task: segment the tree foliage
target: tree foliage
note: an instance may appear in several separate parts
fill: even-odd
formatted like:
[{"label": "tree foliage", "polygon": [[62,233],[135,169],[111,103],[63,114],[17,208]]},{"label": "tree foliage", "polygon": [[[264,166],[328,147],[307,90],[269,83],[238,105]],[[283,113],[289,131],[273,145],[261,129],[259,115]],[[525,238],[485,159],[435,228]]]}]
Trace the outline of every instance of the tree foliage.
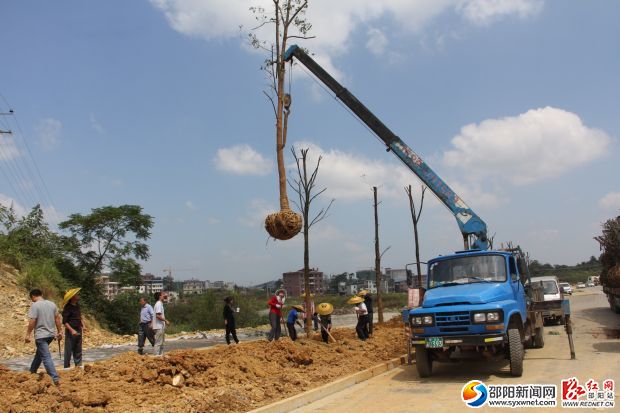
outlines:
[{"label": "tree foliage", "polygon": [[602,226],[602,234],[594,238],[600,245],[601,250],[603,251],[599,258],[602,265],[601,278],[601,283],[605,284],[610,271],[614,266],[620,266],[620,216],[607,220]]},{"label": "tree foliage", "polygon": [[149,258],[149,248],[146,242],[150,237],[150,231],[153,225],[153,217],[142,212],[142,207],[135,205],[122,205],[117,207],[107,206],[93,209],[89,215],[75,214],[70,215],[69,219],[60,223],[58,227],[69,232],[74,247],[71,252],[80,267],[84,269],[91,275],[99,274],[105,267],[112,264],[121,265],[120,260],[131,258],[145,260]]}]

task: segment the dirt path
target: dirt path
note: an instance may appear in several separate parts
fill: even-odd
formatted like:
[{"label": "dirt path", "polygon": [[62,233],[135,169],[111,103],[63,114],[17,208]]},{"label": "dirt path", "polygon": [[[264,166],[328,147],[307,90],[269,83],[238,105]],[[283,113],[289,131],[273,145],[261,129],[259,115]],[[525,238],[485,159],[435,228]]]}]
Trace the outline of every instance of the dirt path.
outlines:
[{"label": "dirt path", "polygon": [[[545,344],[544,349],[528,350],[526,354],[523,377],[517,378],[511,377],[507,366],[497,363],[481,364],[473,362],[465,362],[457,364],[433,364],[433,377],[426,379],[419,378],[414,366],[404,366],[294,411],[298,413],[348,411],[376,413],[379,405],[381,412],[392,413],[417,411],[428,412],[454,412],[468,410],[460,398],[462,386],[471,379],[478,379],[487,384],[557,384],[559,389],[561,379],[576,377],[583,383],[590,378],[599,381],[610,378],[616,381],[616,409],[620,402],[620,393],[617,387],[620,382],[620,341],[618,337],[620,326],[620,316],[611,312],[600,287],[573,295],[570,300],[573,316],[577,360],[571,360],[566,336],[563,332],[563,326],[546,327]],[[529,408],[528,412],[554,410]],[[561,335],[549,335],[551,331],[561,332]],[[488,407],[481,411],[499,411]]]}]

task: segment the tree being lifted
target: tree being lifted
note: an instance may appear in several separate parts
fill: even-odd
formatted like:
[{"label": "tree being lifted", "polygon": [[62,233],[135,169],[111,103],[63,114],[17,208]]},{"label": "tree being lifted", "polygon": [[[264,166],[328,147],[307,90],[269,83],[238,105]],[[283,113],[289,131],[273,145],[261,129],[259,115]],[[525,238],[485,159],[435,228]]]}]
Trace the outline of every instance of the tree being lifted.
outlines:
[{"label": "tree being lifted", "polygon": [[[286,143],[288,117],[290,113],[291,97],[285,90],[286,63],[284,57],[289,39],[294,38],[308,39],[307,34],[312,26],[305,18],[305,14],[308,4],[307,0],[273,0],[274,14],[267,15],[265,10],[261,7],[251,7],[250,11],[254,13],[258,24],[249,35],[252,46],[257,49],[262,49],[268,52],[269,56],[261,68],[267,72],[269,79],[269,90],[264,92],[272,104],[276,121],[276,147],[279,181],[280,211],[268,215],[265,220],[265,228],[271,237],[281,240],[289,240],[299,233],[302,227],[302,216],[290,209],[287,193],[287,184],[283,153]],[[268,25],[273,25],[275,29],[275,42],[264,41],[259,39],[257,31]]]}]

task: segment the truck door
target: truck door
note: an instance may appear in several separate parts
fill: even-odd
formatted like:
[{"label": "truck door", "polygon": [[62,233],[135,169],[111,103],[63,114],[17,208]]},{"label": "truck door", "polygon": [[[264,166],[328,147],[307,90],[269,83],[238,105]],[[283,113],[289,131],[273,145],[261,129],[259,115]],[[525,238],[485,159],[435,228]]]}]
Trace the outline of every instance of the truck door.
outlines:
[{"label": "truck door", "polygon": [[515,258],[511,255],[509,258],[509,264],[510,280],[514,295],[516,301],[523,320],[526,320],[526,306],[525,293],[523,285],[522,285],[516,262]]}]

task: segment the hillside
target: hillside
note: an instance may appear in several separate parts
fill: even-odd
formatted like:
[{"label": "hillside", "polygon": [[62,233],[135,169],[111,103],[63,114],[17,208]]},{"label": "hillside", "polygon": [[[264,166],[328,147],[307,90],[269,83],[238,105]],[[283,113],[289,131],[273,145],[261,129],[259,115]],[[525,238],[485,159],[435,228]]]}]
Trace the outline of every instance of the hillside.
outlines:
[{"label": "hillside", "polygon": [[[24,342],[24,337],[27,325],[27,313],[31,302],[28,296],[28,291],[17,283],[18,272],[10,266],[0,263],[0,310],[0,355],[0,359],[6,359],[25,355],[34,354],[34,344]],[[101,328],[96,321],[86,316],[85,322],[86,326],[86,333],[84,337],[84,348],[100,346],[104,344],[123,344],[135,339],[131,336],[122,336],[113,334]]]}]

